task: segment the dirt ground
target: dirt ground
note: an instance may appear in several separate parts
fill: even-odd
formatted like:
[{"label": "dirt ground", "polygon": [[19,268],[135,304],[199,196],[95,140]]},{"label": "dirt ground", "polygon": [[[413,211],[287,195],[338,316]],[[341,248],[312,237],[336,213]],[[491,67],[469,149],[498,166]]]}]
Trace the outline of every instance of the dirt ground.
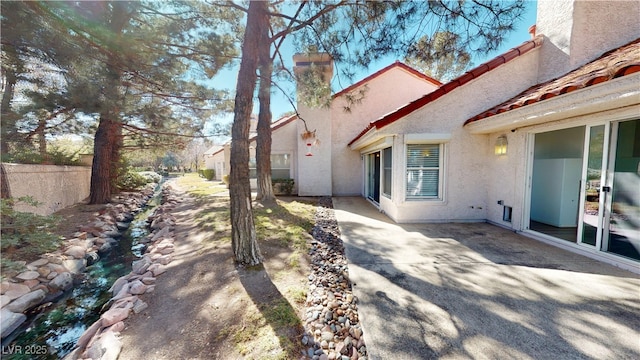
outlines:
[{"label": "dirt ground", "polygon": [[[228,198],[220,198],[208,201],[204,209],[202,202],[187,195],[183,189],[178,189],[182,202],[173,212],[177,219],[174,259],[169,265],[167,272],[157,278],[155,292],[141,296],[149,306],[144,312],[128,317],[122,336],[123,348],[119,359],[279,359],[300,358],[302,326],[299,319],[304,306],[309,268],[307,254],[298,254],[299,259],[291,266],[292,250],[276,241],[264,241],[259,244],[265,260],[264,267],[250,268],[237,268],[233,261],[230,240],[210,225],[204,226],[200,221],[203,210],[213,212],[228,209]],[[170,181],[176,189],[175,179]]]}]

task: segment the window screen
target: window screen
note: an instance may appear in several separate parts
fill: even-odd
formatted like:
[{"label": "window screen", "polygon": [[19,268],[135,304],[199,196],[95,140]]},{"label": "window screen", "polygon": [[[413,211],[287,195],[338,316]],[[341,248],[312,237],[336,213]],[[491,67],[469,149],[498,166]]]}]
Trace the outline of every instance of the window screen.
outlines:
[{"label": "window screen", "polygon": [[406,199],[440,198],[440,184],[441,144],[411,144],[407,146],[407,168]]}]

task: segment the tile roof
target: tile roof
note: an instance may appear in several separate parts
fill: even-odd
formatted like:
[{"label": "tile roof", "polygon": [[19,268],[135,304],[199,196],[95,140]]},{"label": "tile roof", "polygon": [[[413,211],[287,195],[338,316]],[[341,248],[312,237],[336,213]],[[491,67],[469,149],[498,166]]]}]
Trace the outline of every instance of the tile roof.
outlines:
[{"label": "tile roof", "polygon": [[[272,122],[271,126],[271,130],[272,132],[284,126],[297,119],[298,118],[296,114],[292,114],[294,115],[290,115],[284,116],[273,122]],[[257,135],[255,135],[250,137],[249,142],[254,141],[257,139]]]},{"label": "tile roof", "polygon": [[591,62],[556,79],[533,86],[511,99],[503,103],[485,111],[467,120],[464,125],[515,109],[568,93],[640,71],[640,38],[626,45],[608,52]]},{"label": "tile roof", "polygon": [[398,61],[395,62],[355,83],[336,93],[332,97],[334,99],[345,94],[366,83],[394,68],[400,68],[410,73],[415,76],[432,83],[437,86],[441,86],[443,84],[435,79],[427,75],[422,73],[403,63]]},{"label": "tile roof", "polygon": [[470,70],[458,77],[441,86],[434,91],[417,99],[402,107],[372,122],[357,136],[347,145],[351,145],[373,128],[379,129],[392,123],[435,100],[459,87],[508,62],[536,48],[541,46],[543,37],[539,35],[533,39],[526,41],[519,46],[511,49],[501,55]]}]

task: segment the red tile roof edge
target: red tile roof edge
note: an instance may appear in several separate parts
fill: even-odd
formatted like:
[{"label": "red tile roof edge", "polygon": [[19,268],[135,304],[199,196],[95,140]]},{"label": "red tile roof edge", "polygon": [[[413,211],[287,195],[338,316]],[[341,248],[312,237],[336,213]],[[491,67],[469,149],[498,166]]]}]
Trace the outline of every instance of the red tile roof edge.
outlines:
[{"label": "red tile roof edge", "polygon": [[541,45],[544,38],[540,35],[533,39],[526,41],[517,47],[513,48],[489,61],[482,64],[472,69],[443,85],[434,91],[418,99],[413,101],[393,112],[386,115],[379,119],[372,122],[347,145],[351,145],[373,128],[379,129],[392,123],[461,86],[502,65],[520,56]]},{"label": "red tile roof edge", "polygon": [[549,89],[543,92],[536,93],[536,89],[542,89],[546,86],[578,72],[584,69],[588,66],[603,60],[617,52],[640,43],[640,38],[627,44],[611,50],[607,51],[597,58],[582,66],[554,79],[534,85],[512,98],[502,103],[484,111],[466,120],[463,126],[481,120],[512,110],[549,99],[557,96],[565,94],[637,72],[640,72],[640,61],[627,63],[622,66],[608,69],[597,69],[589,72],[590,77],[585,76],[579,81],[574,80]]},{"label": "red tile roof edge", "polygon": [[[271,124],[271,130],[272,132],[280,128],[298,118],[297,114],[292,114],[294,115],[289,115],[282,117]],[[257,136],[256,134],[249,139],[250,142],[256,140]]]},{"label": "red tile roof edge", "polygon": [[395,62],[381,69],[357,82],[336,93],[332,97],[334,99],[345,94],[383,74],[388,71],[394,68],[398,67],[410,73],[439,87],[443,84],[435,79],[427,75],[422,73],[415,69],[399,61],[395,61]]}]

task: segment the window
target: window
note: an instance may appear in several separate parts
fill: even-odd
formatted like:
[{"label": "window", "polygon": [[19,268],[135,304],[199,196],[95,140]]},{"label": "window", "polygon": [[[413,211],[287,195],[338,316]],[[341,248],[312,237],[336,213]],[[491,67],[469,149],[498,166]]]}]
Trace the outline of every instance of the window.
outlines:
[{"label": "window", "polygon": [[271,171],[272,179],[290,179],[290,158],[289,154],[271,154]]},{"label": "window", "polygon": [[440,187],[442,174],[441,169],[442,160],[441,157],[442,144],[411,144],[407,146],[407,162],[406,199],[441,199]]},{"label": "window", "polygon": [[[271,173],[272,179],[290,179],[290,158],[289,154],[271,154]],[[249,162],[250,178],[254,179],[257,178],[257,166],[255,158],[251,158]]]},{"label": "window", "polygon": [[383,194],[389,197],[391,196],[392,178],[392,148],[388,147],[383,150]]}]

